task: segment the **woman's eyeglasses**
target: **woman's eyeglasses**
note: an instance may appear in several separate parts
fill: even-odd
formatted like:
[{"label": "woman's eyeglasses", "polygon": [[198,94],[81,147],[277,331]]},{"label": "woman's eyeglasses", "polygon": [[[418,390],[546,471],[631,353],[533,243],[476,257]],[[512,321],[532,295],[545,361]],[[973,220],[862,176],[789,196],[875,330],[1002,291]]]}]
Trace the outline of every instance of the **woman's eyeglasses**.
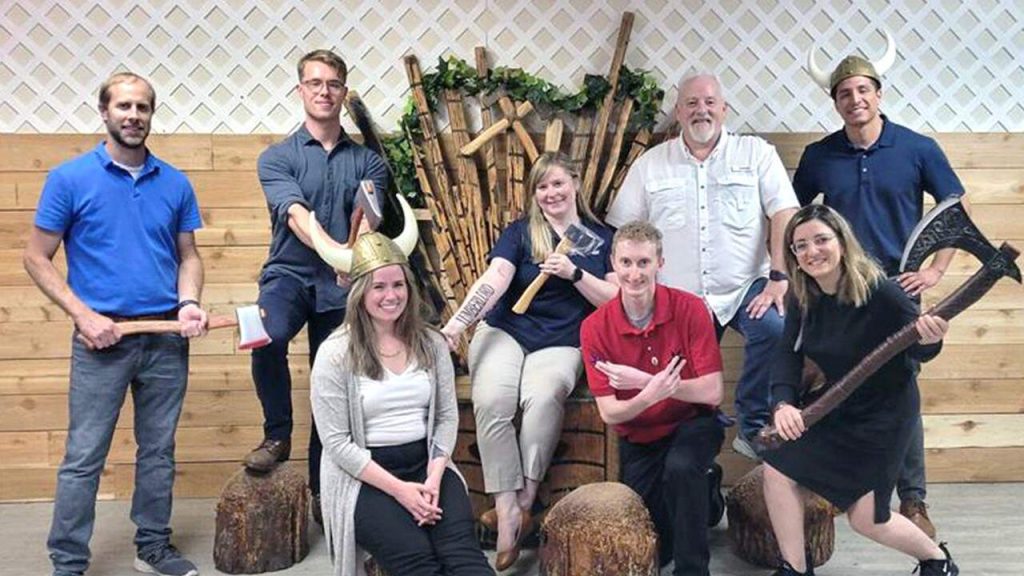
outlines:
[{"label": "woman's eyeglasses", "polygon": [[817,248],[823,248],[830,242],[835,239],[835,235],[825,234],[820,234],[813,237],[809,240],[802,240],[792,243],[790,246],[791,251],[796,255],[801,255],[807,252],[811,245]]}]

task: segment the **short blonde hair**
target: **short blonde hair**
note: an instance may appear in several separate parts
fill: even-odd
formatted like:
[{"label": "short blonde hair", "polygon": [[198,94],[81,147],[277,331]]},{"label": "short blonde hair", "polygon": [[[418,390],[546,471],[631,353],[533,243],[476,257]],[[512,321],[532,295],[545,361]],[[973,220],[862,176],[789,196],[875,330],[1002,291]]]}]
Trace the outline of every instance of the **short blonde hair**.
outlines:
[{"label": "short blonde hair", "polygon": [[643,242],[649,242],[655,245],[657,258],[661,258],[663,250],[662,235],[660,231],[654,225],[649,222],[640,220],[634,220],[625,224],[617,230],[613,237],[612,244],[612,253],[614,254],[616,246],[622,241]]}]

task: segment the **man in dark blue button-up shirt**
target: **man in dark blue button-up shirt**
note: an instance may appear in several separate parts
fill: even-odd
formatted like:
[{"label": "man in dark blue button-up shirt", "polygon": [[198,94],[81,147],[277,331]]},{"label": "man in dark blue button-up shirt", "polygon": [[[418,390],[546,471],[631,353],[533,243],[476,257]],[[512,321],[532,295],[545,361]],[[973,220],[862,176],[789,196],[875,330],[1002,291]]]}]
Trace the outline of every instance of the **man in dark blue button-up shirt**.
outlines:
[{"label": "man in dark blue button-up shirt", "polygon": [[[265,312],[265,324],[273,343],[252,353],[252,374],[264,414],[264,442],[246,457],[245,464],[252,471],[267,472],[289,457],[293,423],[290,373],[287,356],[289,342],[307,324],[310,365],[321,342],[343,321],[347,290],[337,285],[335,272],[321,260],[311,245],[308,229],[309,212],[315,212],[319,222],[334,239],[347,240],[356,190],[361,180],[372,180],[378,190],[387,190],[388,180],[386,165],[378,155],[348,138],[340,125],[340,113],[346,94],[346,65],[338,55],[323,49],[306,54],[298,63],[298,90],[306,114],[303,125],[287,139],[268,148],[259,158],[258,171],[270,214],[272,235],[268,258],[259,277],[259,305]],[[318,511],[320,442],[313,423],[309,448],[309,480],[314,499],[314,515]]]}]

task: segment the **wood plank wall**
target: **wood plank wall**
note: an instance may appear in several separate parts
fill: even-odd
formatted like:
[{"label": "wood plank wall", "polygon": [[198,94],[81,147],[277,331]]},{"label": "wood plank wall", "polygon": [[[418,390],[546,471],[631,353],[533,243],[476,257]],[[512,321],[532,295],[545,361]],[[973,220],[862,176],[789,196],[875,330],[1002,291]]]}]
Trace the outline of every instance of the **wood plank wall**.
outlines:
[{"label": "wood plank wall", "polygon": [[[0,501],[51,499],[66,436],[68,360],[71,326],[64,314],[34,287],[21,265],[22,250],[47,169],[94,146],[98,135],[0,135]],[[953,323],[943,355],[925,366],[921,379],[929,476],[932,482],[1024,481],[1024,288],[1003,279],[987,297]],[[215,313],[230,313],[235,306],[255,301],[256,281],[269,237],[268,216],[255,173],[256,157],[277,136],[154,135],[149,142],[155,153],[185,171],[195,185],[205,226],[197,235],[206,270],[205,305]],[[250,382],[248,354],[237,352],[233,334],[223,330],[194,343],[189,389],[177,438],[178,480],[176,486],[178,496],[214,496],[248,450],[261,440],[261,412]],[[1007,240],[1024,249],[1024,134],[957,134],[936,135],[969,192],[976,222],[994,242]],[[100,487],[101,498],[130,498],[134,451],[130,401],[124,408]],[[304,334],[293,343],[292,366],[297,423],[295,443],[304,446],[308,433],[308,373]],[[790,170],[796,165],[803,147],[819,134],[768,134]],[[978,266],[968,255],[958,255],[950,272],[925,300],[932,303],[959,284]],[[742,357],[739,339],[729,335],[724,343],[727,381],[734,383]],[[727,439],[722,458],[730,480],[750,465],[731,452]],[[459,394],[467,395],[464,381]]]}]

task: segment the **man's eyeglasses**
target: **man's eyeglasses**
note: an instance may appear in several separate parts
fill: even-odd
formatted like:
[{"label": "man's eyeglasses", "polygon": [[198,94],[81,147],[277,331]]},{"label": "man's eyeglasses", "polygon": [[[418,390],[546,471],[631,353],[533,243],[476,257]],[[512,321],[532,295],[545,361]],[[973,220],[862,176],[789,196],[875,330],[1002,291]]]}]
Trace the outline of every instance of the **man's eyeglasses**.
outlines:
[{"label": "man's eyeglasses", "polygon": [[314,93],[319,93],[325,86],[330,93],[337,94],[341,92],[344,88],[344,83],[339,80],[330,80],[325,82],[321,79],[310,79],[302,82],[303,86]]},{"label": "man's eyeglasses", "polygon": [[793,243],[790,246],[791,251],[796,255],[801,255],[807,252],[811,245],[817,248],[822,248],[834,239],[836,238],[835,235],[825,234],[820,234],[813,237],[809,240],[801,240]]}]

